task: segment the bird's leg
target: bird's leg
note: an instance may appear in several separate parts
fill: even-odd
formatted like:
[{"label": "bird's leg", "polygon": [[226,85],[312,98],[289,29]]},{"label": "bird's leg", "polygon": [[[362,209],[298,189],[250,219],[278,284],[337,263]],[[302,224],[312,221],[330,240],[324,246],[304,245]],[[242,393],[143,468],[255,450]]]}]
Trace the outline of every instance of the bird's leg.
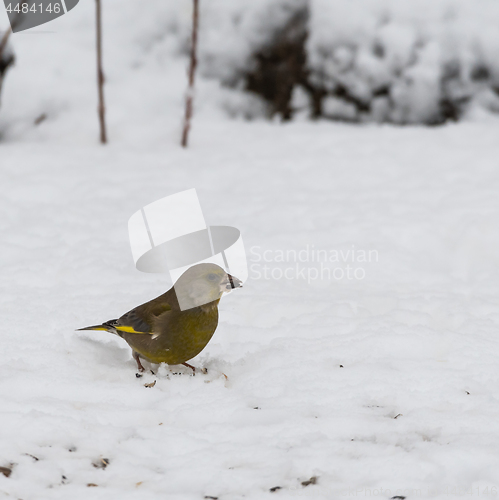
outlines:
[{"label": "bird's leg", "polygon": [[144,368],[140,361],[140,359],[138,353],[134,351],[132,351],[133,353],[133,357],[135,360],[136,361],[139,372],[144,372],[145,369]]},{"label": "bird's leg", "polygon": [[193,374],[195,375],[196,369],[195,367],[187,363],[183,363],[181,364],[193,370]]}]

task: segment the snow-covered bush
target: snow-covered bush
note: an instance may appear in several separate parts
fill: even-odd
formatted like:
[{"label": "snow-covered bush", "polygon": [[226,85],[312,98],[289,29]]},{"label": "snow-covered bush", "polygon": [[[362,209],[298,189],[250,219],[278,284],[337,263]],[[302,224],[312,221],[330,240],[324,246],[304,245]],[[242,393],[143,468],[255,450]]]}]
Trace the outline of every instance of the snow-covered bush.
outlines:
[{"label": "snow-covered bush", "polygon": [[[256,93],[268,101],[270,114],[279,113],[285,118],[291,118],[291,93],[297,81],[302,81],[305,58],[306,23],[308,15],[308,0],[256,0],[249,2],[242,0],[215,0],[205,4],[203,12],[200,49],[202,63],[201,67],[205,76],[219,78],[225,86]],[[258,110],[262,109],[255,99],[249,103]]]},{"label": "snow-covered bush", "polygon": [[[307,42],[308,65],[311,84],[324,92],[322,113],[333,118],[431,124],[459,118],[469,102],[476,99],[495,111],[499,102],[499,96],[494,97],[495,90],[499,87],[499,64],[493,56],[499,48],[499,3],[488,0],[406,0],[402,2],[391,0],[359,0],[352,2],[345,0],[311,0],[310,9],[309,36]],[[344,100],[350,104],[350,109],[345,110]]]},{"label": "snow-covered bush", "polygon": [[491,0],[257,0],[250,2],[243,0],[215,0],[205,4],[202,25],[201,59],[204,75],[219,78],[224,85],[257,93],[268,103],[268,113],[291,119],[293,111],[305,104],[312,116],[323,116],[341,120],[436,124],[461,117],[464,112],[477,104],[492,111],[499,111],[499,63],[496,57],[499,49],[499,2]]}]

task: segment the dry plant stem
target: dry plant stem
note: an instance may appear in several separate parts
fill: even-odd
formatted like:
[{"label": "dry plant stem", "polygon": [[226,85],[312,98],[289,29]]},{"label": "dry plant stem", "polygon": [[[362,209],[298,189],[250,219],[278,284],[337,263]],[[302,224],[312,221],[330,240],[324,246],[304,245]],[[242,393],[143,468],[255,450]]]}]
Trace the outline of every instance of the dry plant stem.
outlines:
[{"label": "dry plant stem", "polygon": [[97,48],[97,69],[98,91],[98,112],[100,128],[100,141],[103,145],[107,143],[107,138],[105,116],[104,87],[104,75],[102,67],[102,35],[101,12],[101,4],[100,0],[96,0],[96,36]]},{"label": "dry plant stem", "polygon": [[199,17],[199,0],[193,0],[193,14],[192,37],[190,57],[189,78],[188,89],[186,99],[185,114],[182,138],[182,142],[181,143],[183,147],[187,147],[188,143],[188,138],[191,125],[193,110],[194,87],[195,83],[195,75],[197,64],[197,46]]},{"label": "dry plant stem", "polygon": [[[2,60],[4,51],[6,47],[9,38],[12,32],[12,28],[9,28],[5,33],[2,38],[0,42],[0,61]],[[1,95],[3,80],[3,75],[0,75],[0,95]]]},{"label": "dry plant stem", "polygon": [[10,27],[4,34],[0,42],[0,60],[2,59],[3,53],[7,44],[9,38],[12,32],[12,27]]}]

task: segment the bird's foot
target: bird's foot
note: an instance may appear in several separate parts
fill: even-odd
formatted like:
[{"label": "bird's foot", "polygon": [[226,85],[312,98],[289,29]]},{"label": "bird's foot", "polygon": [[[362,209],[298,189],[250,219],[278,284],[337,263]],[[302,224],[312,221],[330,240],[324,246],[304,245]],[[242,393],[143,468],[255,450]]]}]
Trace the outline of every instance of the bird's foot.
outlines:
[{"label": "bird's foot", "polygon": [[193,366],[187,363],[183,363],[181,364],[189,368],[193,371],[193,376],[195,376],[196,370],[197,369]]},{"label": "bird's foot", "polygon": [[141,363],[140,358],[137,352],[133,351],[132,353],[133,357],[137,364],[137,367],[140,373],[143,373],[145,370],[142,364]]}]

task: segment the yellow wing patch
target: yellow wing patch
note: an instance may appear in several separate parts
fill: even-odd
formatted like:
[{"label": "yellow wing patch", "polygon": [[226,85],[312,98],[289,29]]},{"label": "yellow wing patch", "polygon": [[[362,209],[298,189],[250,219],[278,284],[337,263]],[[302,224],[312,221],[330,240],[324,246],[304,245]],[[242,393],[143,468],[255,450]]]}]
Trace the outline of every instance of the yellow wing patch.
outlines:
[{"label": "yellow wing patch", "polygon": [[133,327],[129,326],[124,326],[121,325],[113,327],[117,330],[128,333],[141,334],[147,334],[152,335],[152,332],[148,332],[136,331]]}]

